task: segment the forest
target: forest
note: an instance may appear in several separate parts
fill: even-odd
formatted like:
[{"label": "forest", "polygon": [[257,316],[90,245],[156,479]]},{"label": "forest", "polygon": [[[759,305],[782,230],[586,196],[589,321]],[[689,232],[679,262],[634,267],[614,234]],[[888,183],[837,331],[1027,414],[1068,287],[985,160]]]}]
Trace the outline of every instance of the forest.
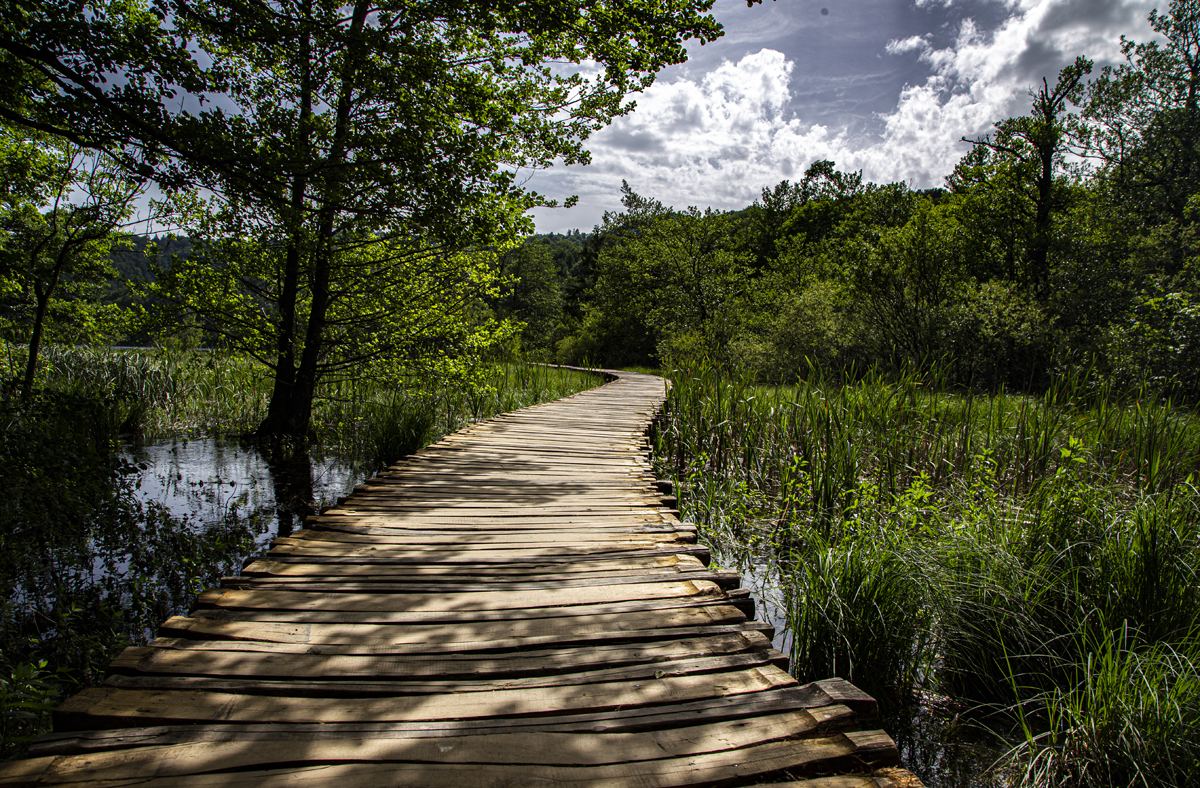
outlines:
[{"label": "forest", "polygon": [[[1083,55],[1030,89],[1025,110],[965,143],[965,155],[937,189],[875,183],[821,159],[739,211],[668,205],[626,183],[617,209],[590,231],[535,235],[529,209],[556,204],[517,182],[517,170],[588,162],[587,136],[624,114],[662,68],[686,60],[685,44],[719,37],[710,2],[536,3],[136,2],[7,3],[0,39],[0,325],[4,343],[0,449],[0,754],[16,758],[61,698],[100,679],[106,662],[255,551],[264,525],[237,513],[201,527],[136,499],[125,443],[160,436],[238,435],[273,463],[311,474],[310,452],[339,452],[370,472],[466,422],[594,384],[587,376],[554,376],[525,362],[654,369],[674,383],[654,436],[656,466],[722,566],[742,570],[786,635],[797,679],[843,675],[879,698],[910,765],[931,784],[1184,785],[1200,776],[1200,415],[1200,7],[1182,0],[1152,14],[1153,41],[1123,40],[1124,64],[1098,69]],[[985,744],[981,764],[954,766],[965,731]]]},{"label": "forest", "polygon": [[605,365],[669,365],[671,361],[705,356],[764,382],[791,382],[811,363],[829,372],[939,368],[947,383],[978,391],[1041,391],[1055,375],[1078,370],[1126,389],[1147,381],[1191,402],[1200,394],[1200,365],[1196,347],[1200,140],[1200,55],[1196,10],[1186,3],[1172,3],[1170,12],[1150,18],[1161,41],[1124,43],[1126,64],[1097,73],[1083,56],[1030,91],[1028,113],[997,121],[991,133],[976,140],[940,188],[915,190],[903,183],[874,184],[830,161],[815,161],[798,181],[767,186],[752,205],[734,212],[669,207],[625,184],[621,211],[609,212],[592,233],[534,237],[502,259],[521,283],[500,303],[500,313],[523,319],[522,346],[530,355],[563,361],[593,360]]}]

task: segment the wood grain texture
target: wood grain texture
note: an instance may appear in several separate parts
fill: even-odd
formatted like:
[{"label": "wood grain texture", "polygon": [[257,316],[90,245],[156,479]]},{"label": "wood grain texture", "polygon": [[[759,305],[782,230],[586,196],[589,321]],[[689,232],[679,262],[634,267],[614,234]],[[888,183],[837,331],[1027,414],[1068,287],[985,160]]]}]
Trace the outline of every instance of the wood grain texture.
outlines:
[{"label": "wood grain texture", "polygon": [[897,748],[883,732],[859,730],[878,713],[874,700],[839,678],[801,685],[786,672],[787,658],[772,647],[773,627],[749,619],[754,604],[735,573],[706,568],[710,557],[691,524],[682,523],[649,464],[646,432],[666,393],[661,378],[616,372],[607,385],[470,426],[393,465],[251,561],[242,573],[201,594],[189,615],[170,618],[150,645],[128,649],[113,662],[106,682],[69,698],[55,710],[55,731],[34,742],[27,760],[0,765],[0,786],[292,786],[468,788],[474,786],[604,786],[608,788],[772,784],[797,788],[899,788],[920,783],[896,766]]}]

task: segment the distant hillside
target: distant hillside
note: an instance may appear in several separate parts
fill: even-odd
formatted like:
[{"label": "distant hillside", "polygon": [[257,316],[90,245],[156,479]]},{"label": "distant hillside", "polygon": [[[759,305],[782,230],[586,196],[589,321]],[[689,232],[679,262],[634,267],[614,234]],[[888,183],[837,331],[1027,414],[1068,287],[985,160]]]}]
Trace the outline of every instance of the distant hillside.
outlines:
[{"label": "distant hillside", "polygon": [[131,281],[154,281],[151,262],[166,266],[175,255],[184,258],[189,256],[194,245],[192,240],[187,238],[132,235],[126,237],[122,248],[116,249],[109,255],[118,275],[110,281],[103,301],[127,306],[135,301],[129,285]]}]

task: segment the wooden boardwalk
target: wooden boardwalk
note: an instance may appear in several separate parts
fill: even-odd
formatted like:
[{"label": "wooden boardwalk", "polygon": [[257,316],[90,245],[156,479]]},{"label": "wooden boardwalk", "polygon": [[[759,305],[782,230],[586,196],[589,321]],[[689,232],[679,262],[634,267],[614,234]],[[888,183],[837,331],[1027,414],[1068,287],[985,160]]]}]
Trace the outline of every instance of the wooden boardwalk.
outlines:
[{"label": "wooden boardwalk", "polygon": [[169,619],[151,646],[127,649],[113,664],[107,682],[68,699],[55,712],[55,732],[37,741],[28,760],[0,765],[0,785],[297,786],[441,788],[571,786],[618,788],[764,784],[835,788],[920,784],[895,768],[896,748],[884,733],[859,729],[876,715],[874,700],[837,679],[801,686],[786,673],[786,657],[771,648],[772,627],[752,621],[752,602],[733,573],[707,569],[708,554],[655,486],[644,435],[664,396],[662,379],[620,372],[619,380],[575,396],[504,415],[449,436],[393,467],[247,565],[244,574],[204,593],[189,616]]}]

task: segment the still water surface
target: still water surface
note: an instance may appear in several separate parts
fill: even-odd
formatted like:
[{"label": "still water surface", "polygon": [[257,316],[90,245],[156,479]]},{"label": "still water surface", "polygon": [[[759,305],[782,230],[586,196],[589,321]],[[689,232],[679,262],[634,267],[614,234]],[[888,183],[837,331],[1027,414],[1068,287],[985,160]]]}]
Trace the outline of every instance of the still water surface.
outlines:
[{"label": "still water surface", "polygon": [[264,523],[266,531],[261,538],[263,544],[302,525],[303,516],[346,495],[369,474],[366,469],[322,454],[275,457],[253,445],[228,436],[196,439],[158,439],[127,445],[126,457],[141,468],[137,495],[143,501],[164,504],[176,517],[185,518],[199,528],[220,521],[232,514]]}]

